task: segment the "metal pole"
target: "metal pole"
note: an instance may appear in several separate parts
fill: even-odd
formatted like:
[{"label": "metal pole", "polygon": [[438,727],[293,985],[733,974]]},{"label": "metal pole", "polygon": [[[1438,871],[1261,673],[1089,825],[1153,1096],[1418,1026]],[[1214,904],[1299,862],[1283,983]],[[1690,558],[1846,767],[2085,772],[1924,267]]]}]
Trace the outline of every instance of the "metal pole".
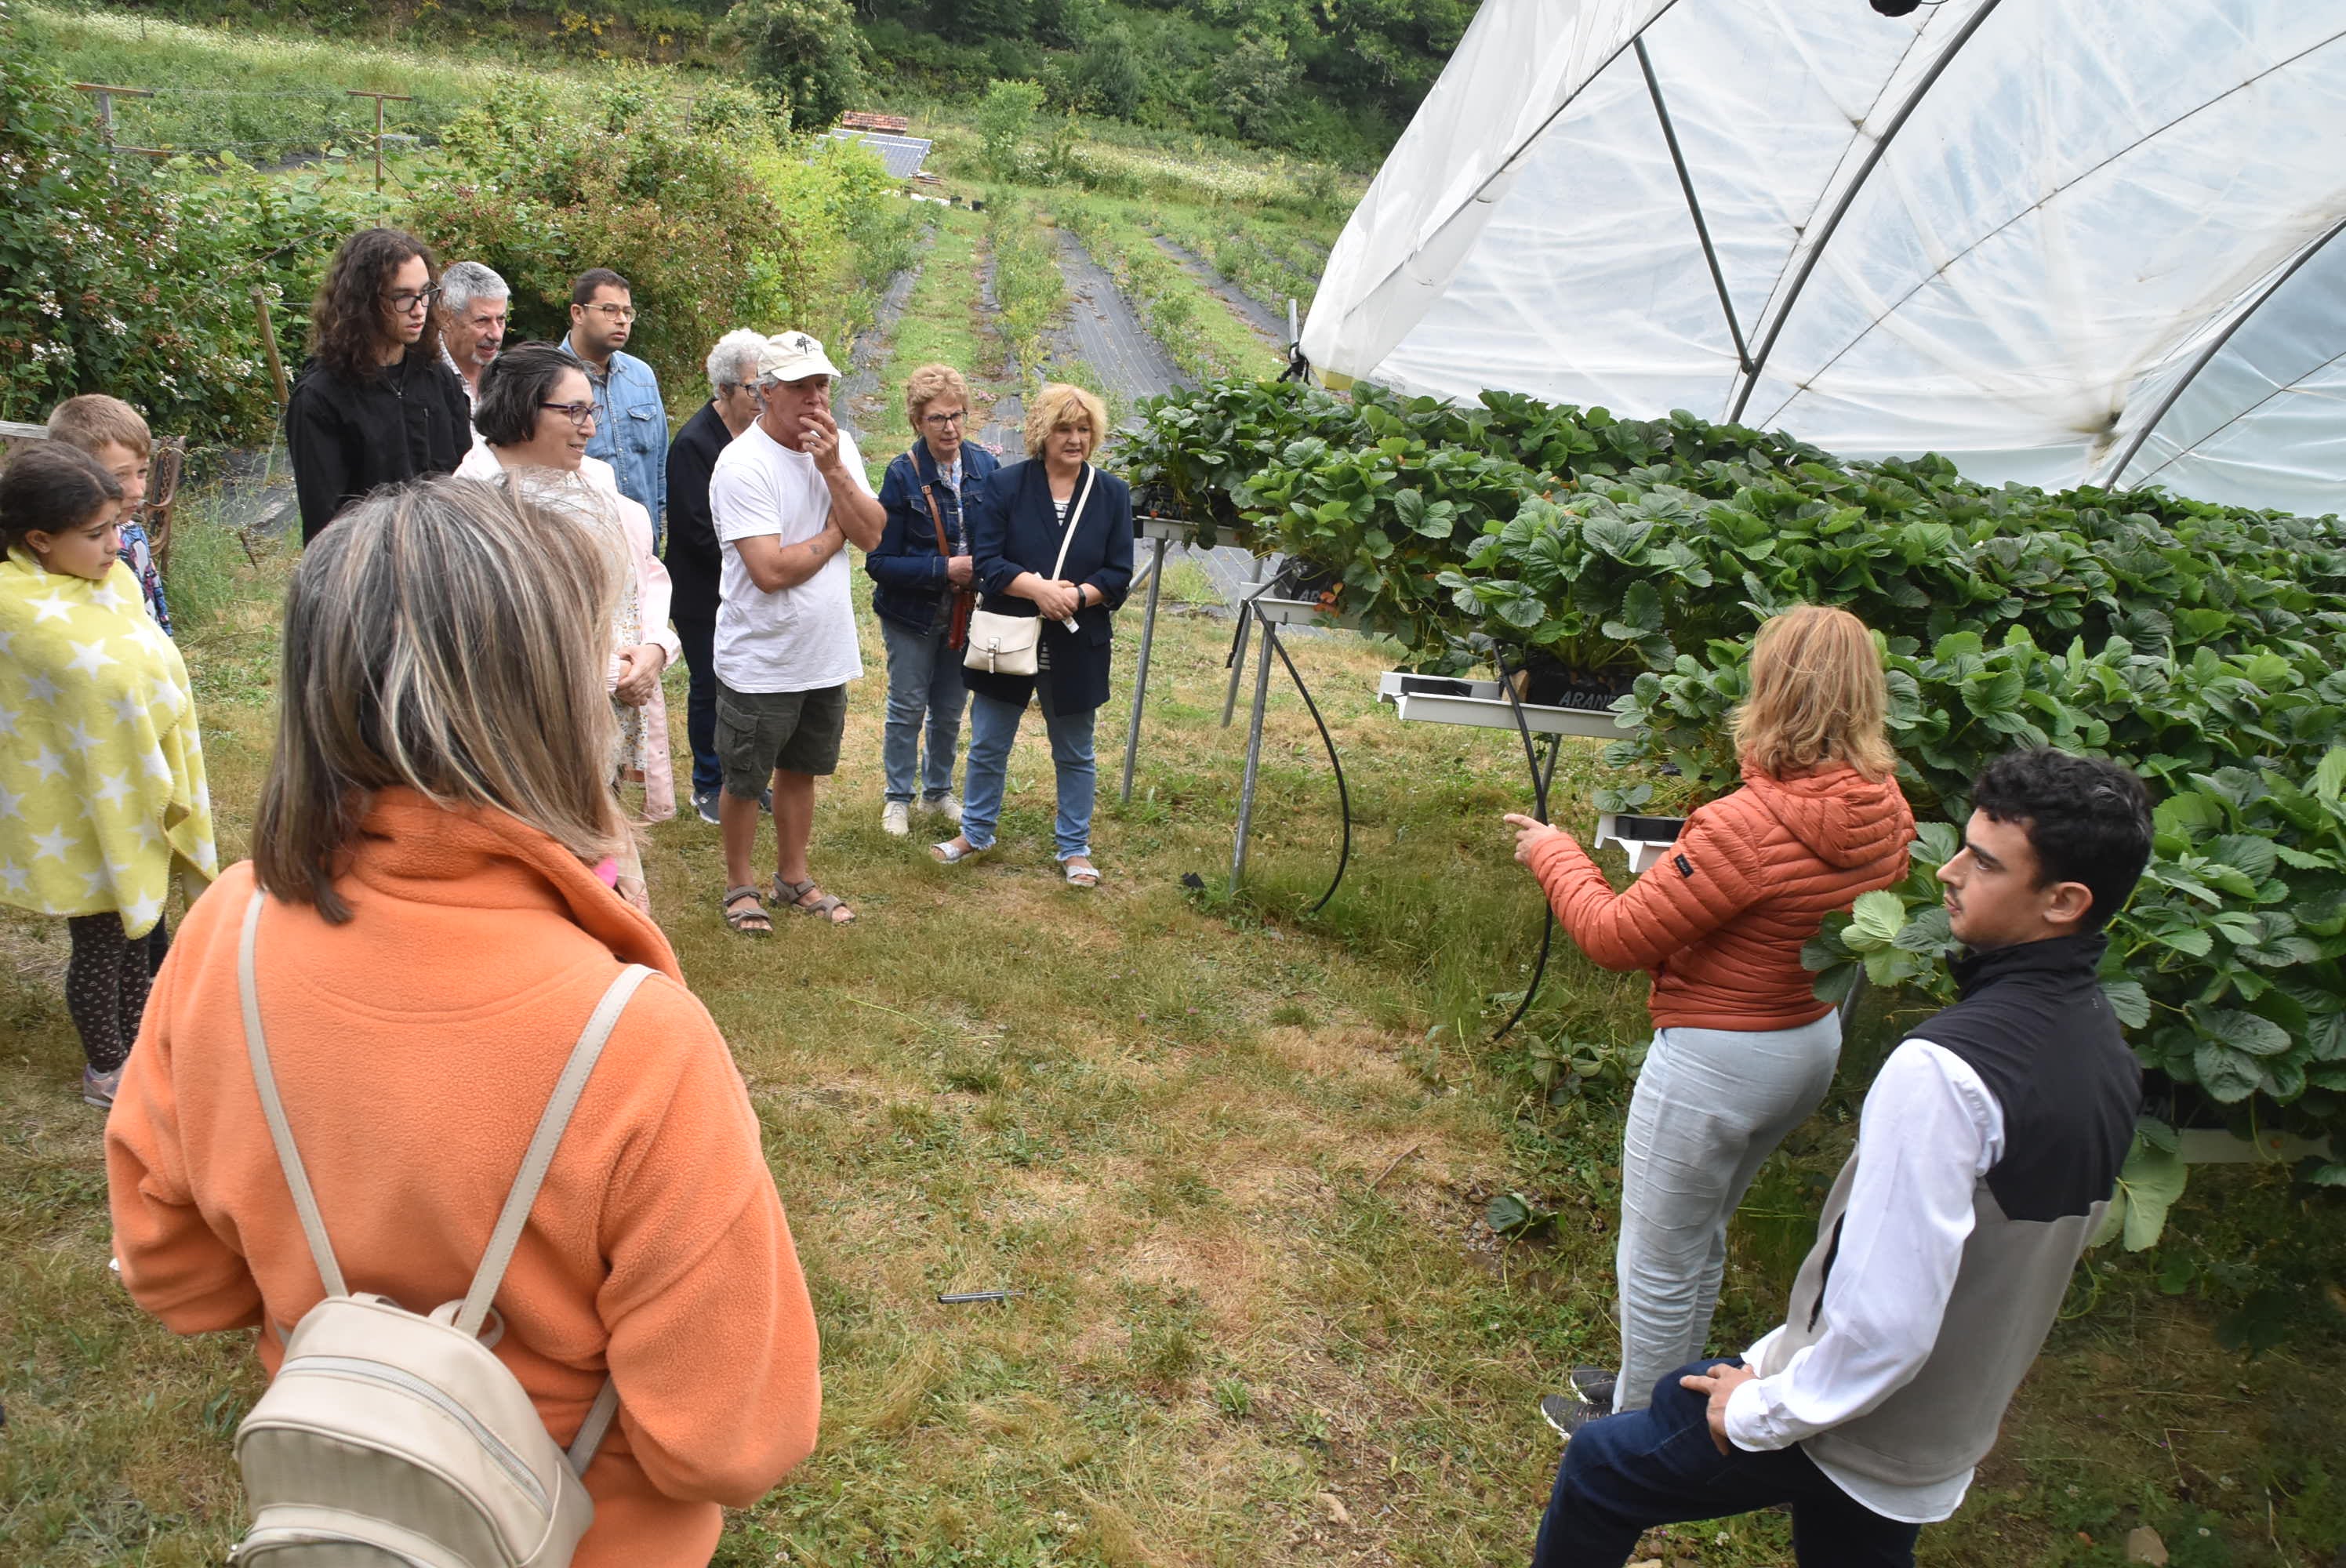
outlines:
[{"label": "metal pole", "polygon": [[1250,619],[1260,620],[1260,640],[1239,807],[1229,890],[1235,895],[1244,870],[1259,766],[1275,629],[1268,620],[1263,620],[1250,600],[1245,612]]},{"label": "metal pole", "polygon": [[[1257,592],[1250,592],[1243,596],[1235,651],[1232,657],[1221,726],[1226,728],[1231,724],[1239,688],[1243,671],[1253,616],[1250,614]],[[1260,583],[1269,564],[1267,558],[1257,556],[1249,585]]]},{"label": "metal pole", "polygon": [[1739,369],[1749,375],[1754,369],[1714,246],[1642,35],[1634,40],[1634,48],[1654,107],[1731,334]]},{"label": "metal pole", "polygon": [[1161,537],[1153,540],[1152,561],[1136,671],[1120,794],[1120,804],[1128,804],[1132,794],[1138,741],[1143,719],[1144,701],[1168,541]]}]

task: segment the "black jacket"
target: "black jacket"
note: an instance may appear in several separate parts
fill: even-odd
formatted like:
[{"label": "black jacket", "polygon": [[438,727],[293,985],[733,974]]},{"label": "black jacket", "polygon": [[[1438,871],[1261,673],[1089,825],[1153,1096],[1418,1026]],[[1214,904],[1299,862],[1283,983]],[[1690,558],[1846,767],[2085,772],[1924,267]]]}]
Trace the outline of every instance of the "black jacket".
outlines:
[{"label": "black jacket", "polygon": [[[969,550],[961,499],[938,476],[935,461],[923,442],[916,441],[908,452],[894,458],[886,470],[878,497],[886,517],[882,537],[865,559],[865,571],[875,582],[872,603],[876,614],[923,632],[935,623],[950,587],[945,557],[937,549],[936,535],[940,521],[949,542],[961,539],[963,552]],[[966,442],[961,448],[963,466],[962,495],[971,496],[1001,465],[993,453]],[[939,515],[933,519],[922,490],[925,483],[935,500]]]},{"label": "black jacket", "polygon": [[357,383],[311,360],[305,364],[289,399],[284,425],[296,486],[304,544],[314,538],[342,510],[379,486],[453,472],[472,446],[470,407],[464,383],[449,367],[412,348],[402,361]]},{"label": "black jacket", "polygon": [[2130,1147],[2142,1099],[2140,1067],[2101,988],[2098,971],[2108,939],[2096,932],[1966,953],[1951,965],[1961,1000],[1909,1033],[1959,1055],[1977,1073],[2000,1103],[2004,1119],[2004,1155],[1984,1178],[2005,1215],[2014,1220],[2042,1221],[2081,1213],[2107,1197]]},{"label": "black jacket", "polygon": [[688,420],[671,443],[667,460],[668,530],[663,556],[673,584],[671,619],[678,621],[713,621],[719,610],[722,569],[721,551],[714,531],[709,490],[715,463],[733,437],[710,402]]},{"label": "black jacket", "polygon": [[[1129,489],[1123,480],[1094,469],[1097,476],[1057,576],[1099,588],[1104,600],[1079,612],[1074,634],[1049,621],[1041,632],[1049,667],[1041,676],[1056,712],[1083,712],[1102,706],[1108,697],[1112,613],[1126,598],[1132,571],[1134,537]],[[1043,461],[1028,460],[999,468],[984,484],[965,492],[975,578],[983,592],[982,608],[998,613],[1031,616],[1039,613],[1032,601],[1007,596],[1008,585],[1024,571],[1051,576],[1062,541]],[[1023,707],[1036,685],[1036,677],[996,675],[973,669],[966,673],[969,689]],[[1085,484],[1078,478],[1075,494],[1081,495]]]}]

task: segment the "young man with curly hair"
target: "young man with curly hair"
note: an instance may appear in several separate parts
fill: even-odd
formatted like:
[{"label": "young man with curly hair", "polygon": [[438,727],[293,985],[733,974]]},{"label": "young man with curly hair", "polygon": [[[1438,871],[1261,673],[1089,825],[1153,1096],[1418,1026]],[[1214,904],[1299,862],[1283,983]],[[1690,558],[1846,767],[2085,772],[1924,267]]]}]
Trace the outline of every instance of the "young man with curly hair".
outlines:
[{"label": "young man with curly hair", "polygon": [[435,304],[439,292],[433,258],[418,239],[399,229],[378,228],[360,231],[342,242],[321,284],[311,313],[311,356],[292,390],[284,418],[305,544],[315,538],[341,511],[381,485],[453,472],[471,446],[469,402],[463,381],[443,360]]},{"label": "young man with curly hair", "polygon": [[1908,1034],[1886,1059],[1864,1101],[1857,1146],[1826,1199],[1816,1245],[1796,1277],[1785,1321],[1737,1359],[1694,1360],[1656,1382],[1648,1407],[1581,1425],[1570,1439],[1535,1548],[1535,1568],[1617,1568],[1647,1527],[1790,1505],[1795,1554],[1804,1568],[1907,1568],[1922,1527],[1954,1512],[2055,1319],[2074,1268],[2106,1209],[2140,1109],[2141,1074],[2098,981],[2107,924],[2138,880],[2151,852],[2151,808],[2142,781],[2116,764],[2040,748],[1999,757],[1977,778],[1962,849],[1939,872],[1952,933],[1966,949],[1952,964],[1960,999]]}]

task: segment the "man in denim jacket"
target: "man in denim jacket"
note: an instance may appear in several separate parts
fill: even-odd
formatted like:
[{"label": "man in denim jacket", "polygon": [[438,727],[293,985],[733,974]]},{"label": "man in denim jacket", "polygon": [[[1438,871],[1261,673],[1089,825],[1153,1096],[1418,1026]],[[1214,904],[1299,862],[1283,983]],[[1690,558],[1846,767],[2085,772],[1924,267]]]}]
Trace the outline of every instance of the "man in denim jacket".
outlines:
[{"label": "man in denim jacket", "polygon": [[631,333],[635,315],[629,281],[607,268],[593,268],[581,274],[574,284],[570,331],[562,346],[586,371],[596,405],[596,430],[585,451],[612,465],[620,492],[643,505],[652,519],[656,549],[664,533],[669,427],[657,377],[648,362],[621,351]]}]

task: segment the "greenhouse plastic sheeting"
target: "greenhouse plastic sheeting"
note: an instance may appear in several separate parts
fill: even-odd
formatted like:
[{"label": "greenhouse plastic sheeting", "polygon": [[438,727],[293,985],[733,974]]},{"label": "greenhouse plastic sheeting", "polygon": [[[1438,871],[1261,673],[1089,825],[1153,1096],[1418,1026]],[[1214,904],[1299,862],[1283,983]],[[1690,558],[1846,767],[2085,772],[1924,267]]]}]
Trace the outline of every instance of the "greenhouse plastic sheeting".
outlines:
[{"label": "greenhouse plastic sheeting", "polygon": [[[1943,452],[1975,477],[2048,484],[2153,480],[2189,494],[2318,514],[2346,509],[2346,3],[2292,0],[1953,0],[1890,20],[1858,0],[1489,0],[1334,247],[1302,341],[1320,370],[1459,399],[1492,386],[1647,418],[1675,409],[1779,429],[1849,456]],[[1691,205],[1664,134],[1665,111],[1684,158]],[[1709,230],[1718,279],[1697,232],[1694,206]]]}]

